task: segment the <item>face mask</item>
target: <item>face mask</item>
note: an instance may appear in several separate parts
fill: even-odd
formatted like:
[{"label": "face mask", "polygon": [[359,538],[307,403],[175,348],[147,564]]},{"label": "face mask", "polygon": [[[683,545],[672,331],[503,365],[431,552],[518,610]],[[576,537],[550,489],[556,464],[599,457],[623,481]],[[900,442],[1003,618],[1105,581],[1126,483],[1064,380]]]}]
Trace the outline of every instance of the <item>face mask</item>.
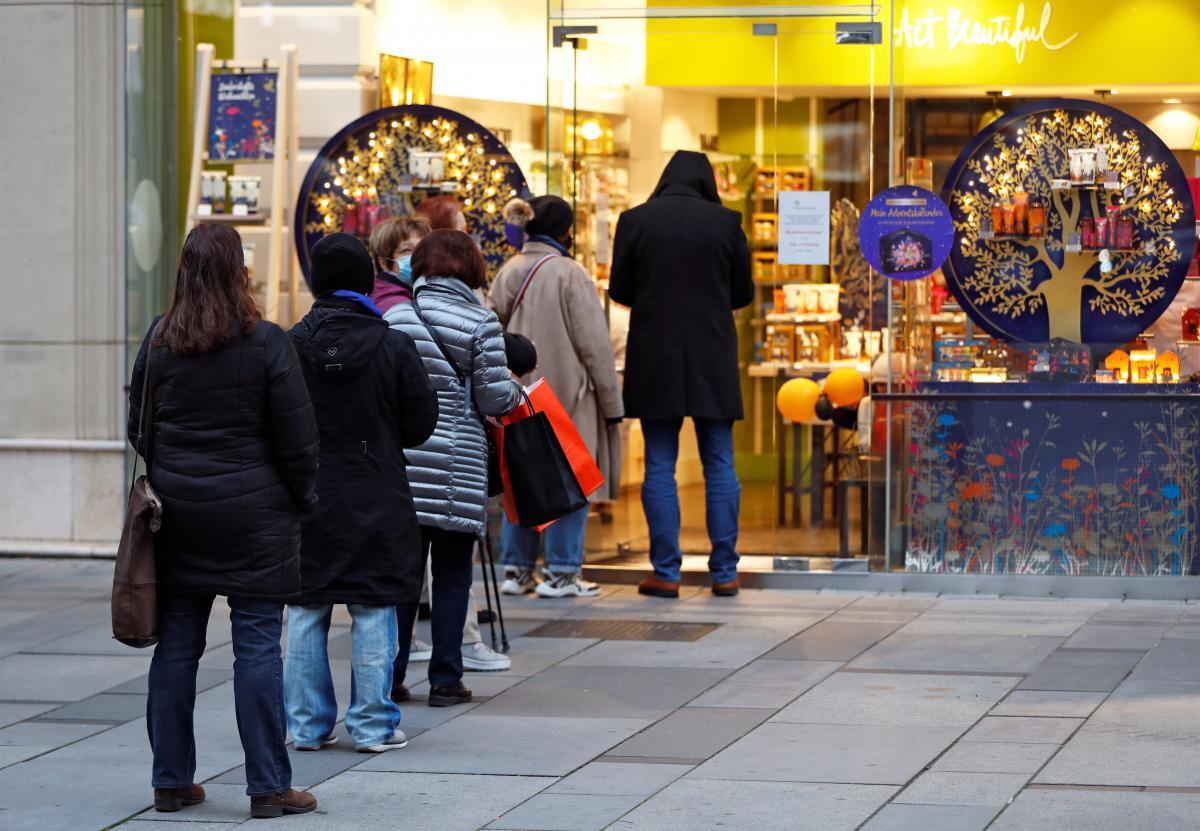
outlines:
[{"label": "face mask", "polygon": [[396,273],[400,280],[407,285],[411,285],[413,282],[411,255],[406,255],[393,261],[396,266]]}]

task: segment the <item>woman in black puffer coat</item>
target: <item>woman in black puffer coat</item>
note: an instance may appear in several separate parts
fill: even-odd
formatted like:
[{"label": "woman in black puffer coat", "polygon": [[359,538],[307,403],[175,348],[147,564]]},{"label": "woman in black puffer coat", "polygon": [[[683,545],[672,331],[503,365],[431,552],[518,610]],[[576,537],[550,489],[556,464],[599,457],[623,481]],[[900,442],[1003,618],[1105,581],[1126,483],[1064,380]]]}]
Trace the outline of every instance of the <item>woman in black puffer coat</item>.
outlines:
[{"label": "woman in black puffer coat", "polygon": [[[204,789],[195,783],[196,749],[192,726],[197,670],[215,595],[227,595],[232,626],[235,708],[246,761],[247,788],[253,817],[313,811],[316,798],[291,789],[291,769],[286,754],[281,649],[283,602],[299,595],[301,515],[313,509],[318,458],[317,427],[298,357],[286,332],[261,318],[250,293],[239,234],[228,226],[201,224],[189,233],[182,250],[172,306],[149,330],[136,360],[130,387],[129,438],[148,463],[150,481],[163,502],[163,526],[157,537],[160,632],[149,674],[147,726],[154,757],[153,782],[157,810],[172,811],[204,800]],[[143,380],[148,372],[151,414],[144,446],[138,446]]]}]

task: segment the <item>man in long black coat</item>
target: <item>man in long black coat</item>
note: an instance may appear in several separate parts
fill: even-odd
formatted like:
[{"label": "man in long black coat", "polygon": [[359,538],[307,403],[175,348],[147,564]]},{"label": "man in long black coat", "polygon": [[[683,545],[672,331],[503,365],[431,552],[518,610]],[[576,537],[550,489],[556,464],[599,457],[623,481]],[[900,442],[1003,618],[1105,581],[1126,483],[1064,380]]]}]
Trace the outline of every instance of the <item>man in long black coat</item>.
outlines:
[{"label": "man in long black coat", "polygon": [[367,249],[351,235],[334,234],[320,240],[312,250],[314,307],[291,333],[303,367],[320,432],[320,463],[317,486],[318,507],[303,526],[302,541],[301,600],[289,608],[285,687],[289,725],[298,750],[314,750],[332,742],[337,710],[327,653],[327,637],[333,603],[347,603],[352,620],[352,700],[344,722],[358,751],[377,752],[405,746],[398,709],[391,699],[392,667],[397,647],[396,604],[418,602],[423,564],[421,537],[405,467],[404,448],[423,444],[437,424],[438,405],[416,347],[410,336],[390,328],[368,297],[375,275]]},{"label": "man in long black coat", "polygon": [[616,232],[610,292],[611,300],[631,308],[624,390],[626,415],[640,419],[647,451],[642,499],[651,538],[650,558],[655,572],[638,586],[642,594],[677,598],[682,556],[679,545],[680,512],[675,477],[679,434],[684,417],[693,418],[705,476],[707,523],[712,549],[709,564],[714,594],[735,595],[738,588],[736,548],[740,492],[733,461],[732,424],[743,417],[736,332],[732,312],[751,303],[755,295],[748,247],[738,212],[721,207],[711,164],[702,153],[678,150],[668,164],[649,201],[622,214]]}]

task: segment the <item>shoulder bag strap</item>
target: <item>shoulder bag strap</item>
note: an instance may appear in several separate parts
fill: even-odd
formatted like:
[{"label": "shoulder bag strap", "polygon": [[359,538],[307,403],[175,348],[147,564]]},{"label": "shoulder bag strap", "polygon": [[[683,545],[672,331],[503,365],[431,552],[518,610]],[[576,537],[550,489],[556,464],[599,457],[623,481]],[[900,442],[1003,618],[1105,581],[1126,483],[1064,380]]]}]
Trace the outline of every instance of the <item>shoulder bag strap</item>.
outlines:
[{"label": "shoulder bag strap", "polygon": [[148,341],[141,396],[137,440],[137,444],[134,461],[131,470],[130,494],[137,479],[137,468],[139,459],[143,461],[145,470],[149,473],[150,441],[153,421],[152,402],[152,386],[150,382],[151,366],[151,360],[153,352],[153,341],[157,331],[157,327]]},{"label": "shoulder bag strap", "polygon": [[517,294],[509,313],[509,319],[511,320],[522,301],[525,294],[535,275],[544,263],[561,255],[557,254],[547,254],[537,262],[526,276]]},{"label": "shoulder bag strap", "polygon": [[424,317],[421,312],[416,294],[415,293],[411,305],[418,319],[426,329],[434,343],[455,374],[460,384],[466,386],[466,376],[453,358],[442,340],[435,330]]}]

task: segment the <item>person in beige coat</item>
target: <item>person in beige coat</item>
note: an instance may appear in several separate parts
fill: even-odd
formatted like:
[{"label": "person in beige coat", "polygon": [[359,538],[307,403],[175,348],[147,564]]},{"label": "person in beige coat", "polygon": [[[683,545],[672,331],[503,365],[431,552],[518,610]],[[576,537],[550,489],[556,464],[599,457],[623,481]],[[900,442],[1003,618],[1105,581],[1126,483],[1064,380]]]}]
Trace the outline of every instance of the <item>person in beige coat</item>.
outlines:
[{"label": "person in beige coat", "polygon": [[[504,211],[509,222],[523,226],[528,239],[521,251],[504,265],[490,289],[489,302],[507,331],[527,337],[536,345],[540,365],[521,379],[526,385],[544,377],[563,404],[604,475],[605,484],[596,497],[615,500],[620,485],[620,440],[618,426],[625,414],[606,319],[594,282],[570,254],[575,217],[569,204],[557,196],[542,196],[525,203],[515,199]],[[505,522],[502,534],[502,558],[507,572],[502,591],[507,594],[537,593],[548,597],[594,596],[599,587],[580,578],[588,507],[557,521],[542,534]],[[534,575],[540,535],[544,541],[546,567],[540,584]]]}]

